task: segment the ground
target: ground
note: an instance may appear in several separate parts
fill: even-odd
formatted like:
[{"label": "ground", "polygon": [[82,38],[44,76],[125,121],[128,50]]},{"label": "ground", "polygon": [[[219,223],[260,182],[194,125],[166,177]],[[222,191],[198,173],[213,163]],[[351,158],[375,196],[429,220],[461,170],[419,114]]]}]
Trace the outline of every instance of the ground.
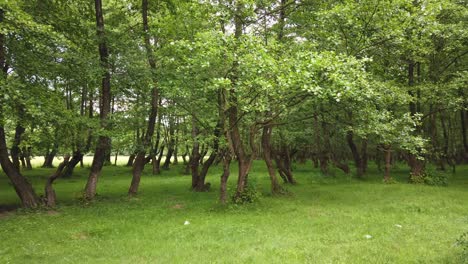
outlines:
[{"label": "ground", "polygon": [[[294,173],[299,184],[288,187],[290,195],[279,197],[270,196],[268,178],[262,162],[257,161],[249,177],[263,195],[256,204],[223,207],[217,203],[220,168],[214,168],[207,179],[212,185],[212,191],[205,193],[189,192],[190,177],[181,175],[182,167],[176,167],[158,176],[150,175],[148,171],[143,175],[139,195],[135,198],[128,198],[126,194],[131,178],[130,168],[106,166],[99,182],[98,200],[88,205],[79,199],[87,177],[87,168],[78,168],[72,179],[58,179],[55,185],[59,203],[57,209],[36,211],[10,210],[18,201],[4,174],[0,172],[0,204],[9,212],[0,212],[0,263],[461,263],[461,250],[455,242],[468,228],[468,167],[458,167],[456,175],[450,175],[449,187],[437,187],[407,184],[407,166],[400,165],[392,171],[396,184],[382,184],[382,174],[372,167],[367,180],[358,180],[334,170],[333,176],[323,176],[309,164],[296,165]],[[25,173],[39,192],[43,191],[45,179],[53,170],[36,168]],[[230,183],[232,193],[236,178],[234,168]]]}]

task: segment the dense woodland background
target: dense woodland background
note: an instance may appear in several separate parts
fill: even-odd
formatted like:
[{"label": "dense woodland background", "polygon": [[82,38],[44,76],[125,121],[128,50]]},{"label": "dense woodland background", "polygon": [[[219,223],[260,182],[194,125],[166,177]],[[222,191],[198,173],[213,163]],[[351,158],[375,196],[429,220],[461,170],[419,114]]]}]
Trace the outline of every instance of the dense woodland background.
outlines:
[{"label": "dense woodland background", "polygon": [[[395,163],[403,162],[409,166],[408,181],[415,183],[444,184],[437,171],[455,171],[457,165],[468,163],[468,68],[468,10],[466,2],[457,0],[378,0],[374,1],[264,0],[227,1],[131,0],[16,0],[1,2],[0,7],[0,159],[2,168],[25,207],[55,206],[56,198],[52,183],[59,177],[69,178],[85,155],[94,155],[83,197],[91,201],[95,196],[101,169],[119,155],[129,155],[128,166],[133,168],[127,194],[136,196],[144,166],[151,166],[153,174],[162,174],[181,162],[192,180],[186,185],[195,191],[208,191],[211,185],[204,180],[211,166],[221,166],[220,202],[250,202],[249,177],[253,161],[259,159],[265,162],[274,194],[287,193],[282,183],[296,184],[292,163],[310,161],[326,175],[332,166],[360,178],[366,178],[368,164],[374,161],[386,182],[392,182],[390,170]],[[64,156],[55,173],[48,178],[42,198],[21,172],[33,169],[30,160],[36,156],[45,156],[43,167],[52,167],[54,158]],[[227,194],[226,183],[233,165],[238,166],[236,189]]]}]

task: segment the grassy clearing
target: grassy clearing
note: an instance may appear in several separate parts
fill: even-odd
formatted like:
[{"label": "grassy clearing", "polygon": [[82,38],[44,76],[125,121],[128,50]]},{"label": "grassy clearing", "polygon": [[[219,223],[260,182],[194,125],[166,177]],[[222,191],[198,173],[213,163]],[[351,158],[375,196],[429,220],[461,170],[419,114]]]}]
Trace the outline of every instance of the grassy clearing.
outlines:
[{"label": "grassy clearing", "polygon": [[[83,204],[78,200],[87,176],[87,168],[77,168],[75,176],[68,180],[59,179],[55,185],[60,205],[56,211],[26,212],[21,210],[0,217],[0,263],[351,263],[460,263],[460,249],[453,244],[468,227],[468,167],[459,168],[457,174],[451,177],[448,188],[405,184],[407,171],[402,167],[393,171],[398,183],[386,185],[382,183],[380,173],[371,170],[369,180],[359,181],[336,171],[334,177],[324,177],[309,165],[297,165],[295,172],[299,185],[287,187],[293,195],[282,197],[270,197],[267,174],[262,162],[256,162],[251,177],[263,194],[260,202],[250,205],[221,207],[217,202],[220,168],[214,168],[209,177],[213,190],[206,193],[189,192],[190,176],[181,176],[182,167],[176,167],[160,176],[143,175],[139,197],[128,199],[126,194],[131,178],[130,168],[106,166],[98,187],[99,199],[92,204]],[[18,202],[3,173],[0,177],[0,204],[14,204]],[[46,176],[53,170],[39,168],[25,172],[38,190],[42,191]],[[229,184],[234,188],[236,177],[232,175]],[[187,219],[191,225],[183,225]],[[364,235],[372,235],[369,240]]]}]

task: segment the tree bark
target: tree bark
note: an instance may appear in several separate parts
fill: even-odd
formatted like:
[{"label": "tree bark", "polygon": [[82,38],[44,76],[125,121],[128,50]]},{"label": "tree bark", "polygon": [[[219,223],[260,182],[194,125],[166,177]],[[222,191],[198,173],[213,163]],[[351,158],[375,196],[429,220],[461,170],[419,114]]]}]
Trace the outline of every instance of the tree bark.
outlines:
[{"label": "tree bark", "polygon": [[364,174],[363,166],[363,162],[353,138],[353,133],[352,131],[348,131],[346,137],[348,145],[351,151],[356,168],[356,173],[358,178],[362,178]]},{"label": "tree bark", "polygon": [[[206,177],[210,168],[218,155],[219,147],[219,138],[221,133],[222,125],[222,121],[218,121],[213,133],[214,139],[213,137],[213,142],[212,151],[209,156],[207,160],[203,163],[201,170],[198,174],[198,178],[196,184],[195,191],[201,192],[202,191],[208,191],[209,189],[210,184],[205,182]],[[203,156],[200,155],[199,159],[203,159]]]},{"label": "tree bark", "polygon": [[223,205],[227,203],[227,183],[230,173],[231,154],[230,153],[228,149],[227,148],[224,152],[223,157],[223,172],[221,176],[220,191],[220,201]]},{"label": "tree bark", "polygon": [[151,145],[151,140],[153,136],[155,130],[155,126],[156,118],[158,113],[159,95],[157,80],[154,75],[154,71],[156,71],[156,64],[155,59],[153,53],[152,46],[150,42],[150,37],[148,21],[148,0],[142,0],[142,15],[144,36],[144,40],[148,63],[153,73],[152,76],[153,85],[151,95],[151,110],[149,115],[148,124],[145,136],[143,140],[143,147],[137,154],[133,168],[133,175],[131,184],[128,192],[130,196],[131,195],[136,195],[139,185],[142,172],[146,163],[145,160],[146,149]]},{"label": "tree bark", "polygon": [[199,170],[198,168],[200,164],[199,162],[200,158],[199,145],[198,138],[198,134],[199,132],[194,119],[192,122],[192,130],[191,134],[193,141],[193,145],[191,154],[190,159],[190,168],[192,179],[192,189],[195,189],[197,185],[199,176]]},{"label": "tree bark", "polygon": [[[97,36],[99,43],[99,51],[101,66],[103,72],[101,88],[100,113],[100,125],[103,130],[107,130],[108,124],[108,117],[111,109],[111,94],[110,83],[111,77],[110,72],[110,68],[108,60],[109,54],[106,41],[103,15],[102,10],[102,4],[101,0],[95,0],[96,25],[97,29]],[[110,150],[110,138],[105,135],[100,135],[98,141],[94,155],[93,160],[85,189],[85,199],[93,199],[96,194],[97,182],[106,158],[106,157]]]},{"label": "tree bark", "polygon": [[131,154],[129,157],[128,161],[126,165],[126,167],[133,167],[134,161],[136,157],[136,156],[135,154]]},{"label": "tree bark", "polygon": [[[22,203],[23,206],[27,208],[36,208],[39,204],[39,200],[32,186],[29,182],[17,169],[9,159],[5,132],[3,124],[4,119],[3,112],[4,97],[0,95],[0,165],[9,179]],[[5,36],[0,32],[0,57],[1,79],[6,80],[8,69],[4,44],[5,40]],[[0,7],[0,25],[3,25],[4,11]],[[0,88],[1,95],[4,91],[3,85]]]},{"label": "tree bark", "polygon": [[44,168],[53,168],[53,161],[58,151],[58,147],[57,136],[55,136],[55,142],[53,143],[52,150],[47,152],[44,158],[44,162],[42,166]]},{"label": "tree bark", "polygon": [[79,150],[75,150],[77,151],[74,151],[71,159],[70,160],[65,166],[62,173],[62,178],[70,178],[73,174],[74,169],[78,163],[83,160],[84,154]]},{"label": "tree bark", "polygon": [[[425,167],[424,161],[419,159],[413,154],[409,153],[408,156],[408,164],[410,167],[410,180],[414,179],[421,178],[423,175]],[[415,97],[414,90],[413,92],[412,88],[414,85],[414,73],[415,63],[411,61],[408,65],[408,84],[410,88],[409,91],[409,95],[414,98]],[[410,112],[411,116],[414,116],[417,112],[418,108],[417,107],[419,100],[416,100],[416,102],[412,101],[410,102],[409,107]]]},{"label": "tree bark", "polygon": [[385,158],[384,156],[385,164],[385,169],[384,180],[385,182],[389,182],[391,179],[390,173],[391,165],[391,150],[390,146],[386,145],[388,146],[384,146],[384,152]]},{"label": "tree bark", "polygon": [[279,194],[283,191],[280,185],[276,176],[275,170],[271,156],[271,142],[270,142],[272,130],[272,124],[268,124],[263,127],[262,132],[262,143],[263,157],[270,177],[271,185],[271,190],[273,194]]},{"label": "tree bark", "polygon": [[[239,128],[239,113],[237,97],[235,87],[237,85],[239,61],[234,60],[230,78],[232,86],[230,90],[228,116],[227,116],[229,128],[228,131],[231,140],[232,148],[238,160],[238,177],[235,197],[239,198],[242,194],[246,185],[247,176],[250,169],[253,157],[247,154],[245,150]],[[243,4],[238,0],[235,7],[234,22],[234,36],[237,42],[239,42],[242,35],[242,26],[243,28],[242,14]]]},{"label": "tree bark", "polygon": [[52,186],[54,181],[58,178],[59,178],[62,173],[63,169],[66,167],[68,162],[69,162],[70,156],[68,156],[68,155],[64,157],[64,162],[60,163],[55,173],[50,176],[47,180],[45,187],[45,194],[46,206],[51,207],[55,207],[56,203],[56,194]]},{"label": "tree bark", "polygon": [[20,172],[20,155],[21,149],[20,151],[21,137],[24,132],[25,132],[25,128],[19,124],[15,127],[15,132],[13,144],[11,148],[11,156],[14,168],[19,172]]},{"label": "tree bark", "polygon": [[464,159],[465,163],[468,163],[468,149],[467,130],[466,119],[468,119],[468,115],[466,110],[462,109],[460,112],[461,128],[462,138],[464,153]]}]

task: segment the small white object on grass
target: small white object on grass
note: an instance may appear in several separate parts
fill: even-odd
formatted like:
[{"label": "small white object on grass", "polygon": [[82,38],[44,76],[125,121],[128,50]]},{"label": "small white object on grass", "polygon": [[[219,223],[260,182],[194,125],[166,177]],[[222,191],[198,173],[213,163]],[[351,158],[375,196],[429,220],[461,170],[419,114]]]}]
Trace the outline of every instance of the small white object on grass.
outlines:
[{"label": "small white object on grass", "polygon": [[189,225],[190,223],[187,219],[184,223],[184,225]]},{"label": "small white object on grass", "polygon": [[372,237],[372,236],[368,234],[364,236],[366,239],[371,239]]},{"label": "small white object on grass", "polygon": [[395,227],[400,228],[402,228],[402,225],[396,224],[395,223]]}]

